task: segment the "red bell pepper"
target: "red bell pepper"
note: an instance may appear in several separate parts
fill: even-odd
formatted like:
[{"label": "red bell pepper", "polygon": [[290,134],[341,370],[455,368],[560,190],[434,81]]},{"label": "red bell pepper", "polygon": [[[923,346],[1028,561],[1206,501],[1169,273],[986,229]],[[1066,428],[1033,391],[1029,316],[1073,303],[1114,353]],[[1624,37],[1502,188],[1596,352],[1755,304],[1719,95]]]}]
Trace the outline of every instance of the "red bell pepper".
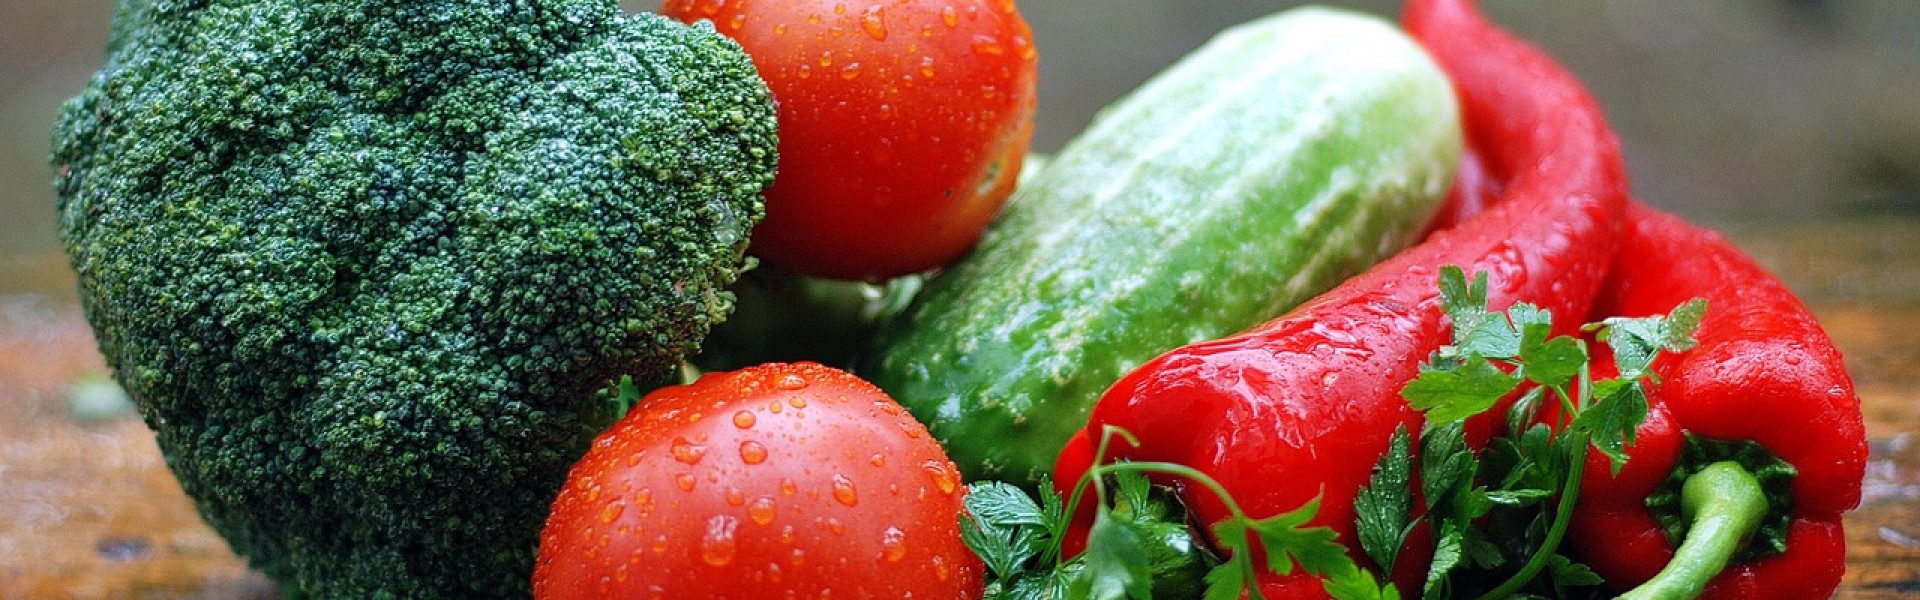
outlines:
[{"label": "red bell pepper", "polygon": [[[1707,312],[1695,334],[1699,344],[1689,352],[1661,357],[1653,366],[1660,382],[1650,391],[1650,410],[1621,472],[1611,475],[1604,456],[1590,455],[1569,538],[1584,560],[1618,590],[1643,583],[1668,566],[1670,572],[1629,595],[1639,598],[1689,597],[1703,588],[1708,598],[1826,598],[1836,589],[1845,567],[1841,513],[1859,503],[1867,451],[1859,402],[1840,355],[1808,310],[1785,285],[1717,234],[1637,204],[1631,208],[1620,253],[1594,314],[1656,315],[1692,297],[1706,298]],[[1741,509],[1758,523],[1758,535],[1727,534],[1709,541],[1714,530],[1695,524],[1685,536],[1690,546],[1677,557],[1670,531],[1687,526],[1676,494],[1701,467],[1730,458],[1765,488],[1766,502]],[[1717,499],[1706,496],[1691,499],[1702,512]],[[1754,537],[1754,543],[1739,556],[1741,537]],[[1769,464],[1772,456],[1792,468]],[[1723,571],[1714,564],[1734,559]]]},{"label": "red bell pepper", "polygon": [[[1139,446],[1112,449],[1112,458],[1182,463],[1213,477],[1256,517],[1290,511],[1321,497],[1320,510],[1309,524],[1331,526],[1349,547],[1356,546],[1353,501],[1398,427],[1420,432],[1423,418],[1399,396],[1402,386],[1417,376],[1420,363],[1449,339],[1438,296],[1437,273],[1444,264],[1490,273],[1489,304],[1496,310],[1524,300],[1552,311],[1559,333],[1576,332],[1608,268],[1626,202],[1623,168],[1616,141],[1594,100],[1551,58],[1491,26],[1463,1],[1414,0],[1407,9],[1411,28],[1455,79],[1472,142],[1483,151],[1488,174],[1503,183],[1497,205],[1364,273],[1292,312],[1238,336],[1178,348],[1142,366],[1109,389],[1092,411],[1089,425],[1067,445],[1056,467],[1056,483],[1071,487],[1089,469],[1098,434],[1111,424],[1138,435]],[[1261,575],[1262,593],[1277,598],[1325,596],[1319,581],[1297,569],[1293,576]],[[1217,523],[1230,514],[1212,493],[1182,493],[1193,515],[1202,523]],[[1418,589],[1427,558],[1416,540],[1398,561],[1402,589]]]}]

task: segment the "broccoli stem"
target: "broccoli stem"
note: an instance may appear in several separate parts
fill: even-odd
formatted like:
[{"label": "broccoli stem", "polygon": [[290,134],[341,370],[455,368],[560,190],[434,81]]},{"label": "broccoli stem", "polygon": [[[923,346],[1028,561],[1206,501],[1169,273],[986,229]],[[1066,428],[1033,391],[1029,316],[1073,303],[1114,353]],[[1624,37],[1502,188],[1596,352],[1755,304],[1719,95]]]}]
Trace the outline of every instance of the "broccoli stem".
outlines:
[{"label": "broccoli stem", "polygon": [[1666,567],[1652,579],[1620,596],[1621,600],[1689,600],[1700,596],[1708,583],[1725,568],[1733,555],[1740,551],[1758,528],[1768,509],[1767,500],[1756,477],[1737,462],[1723,461],[1712,464],[1687,479],[1682,490],[1682,508],[1692,524],[1682,544]]}]

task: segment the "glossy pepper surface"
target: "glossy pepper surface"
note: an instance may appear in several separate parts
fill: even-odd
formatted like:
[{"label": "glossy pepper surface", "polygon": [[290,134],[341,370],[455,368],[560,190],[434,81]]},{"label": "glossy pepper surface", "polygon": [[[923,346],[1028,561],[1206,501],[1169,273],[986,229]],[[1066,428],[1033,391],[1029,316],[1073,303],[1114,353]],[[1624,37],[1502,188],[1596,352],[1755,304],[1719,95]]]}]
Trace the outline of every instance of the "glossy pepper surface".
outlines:
[{"label": "glossy pepper surface", "polygon": [[1691,298],[1707,299],[1707,312],[1695,334],[1699,344],[1689,352],[1661,357],[1653,366],[1661,381],[1650,392],[1650,413],[1629,450],[1629,459],[1618,475],[1610,475],[1603,456],[1591,454],[1569,537],[1583,559],[1617,589],[1647,581],[1675,556],[1675,545],[1649,502],[1688,462],[1690,439],[1752,442],[1793,467],[1785,514],[1775,515],[1784,535],[1784,553],[1734,561],[1705,587],[1705,598],[1825,598],[1833,593],[1845,568],[1841,513],[1859,504],[1867,450],[1858,399],[1839,353],[1802,302],[1787,287],[1718,234],[1645,207],[1633,205],[1615,268],[1596,306],[1596,315],[1658,315]]},{"label": "glossy pepper surface", "polygon": [[[1056,485],[1071,486],[1089,468],[1098,434],[1111,424],[1139,436],[1139,447],[1117,443],[1114,458],[1178,462],[1215,477],[1256,518],[1293,510],[1320,496],[1320,510],[1310,524],[1331,526],[1351,548],[1355,539],[1353,501],[1398,427],[1419,431],[1423,420],[1398,394],[1418,373],[1418,365],[1449,339],[1438,296],[1437,271],[1448,264],[1490,274],[1489,304],[1497,310],[1523,300],[1552,310],[1559,333],[1575,332],[1607,270],[1626,202],[1624,175],[1616,141],[1592,98],[1546,55],[1492,27],[1463,2],[1415,1],[1408,7],[1414,31],[1455,79],[1472,139],[1502,192],[1495,206],[1368,271],[1282,317],[1233,337],[1181,347],[1144,365],[1111,387],[1094,408],[1088,426],[1066,447],[1056,468]],[[1263,575],[1258,585],[1269,598],[1324,597],[1320,581],[1297,570],[1293,576]],[[1394,571],[1404,589],[1416,589],[1427,559],[1416,536]],[[1186,493],[1184,499],[1199,522],[1212,524],[1229,514],[1211,494]]]}]

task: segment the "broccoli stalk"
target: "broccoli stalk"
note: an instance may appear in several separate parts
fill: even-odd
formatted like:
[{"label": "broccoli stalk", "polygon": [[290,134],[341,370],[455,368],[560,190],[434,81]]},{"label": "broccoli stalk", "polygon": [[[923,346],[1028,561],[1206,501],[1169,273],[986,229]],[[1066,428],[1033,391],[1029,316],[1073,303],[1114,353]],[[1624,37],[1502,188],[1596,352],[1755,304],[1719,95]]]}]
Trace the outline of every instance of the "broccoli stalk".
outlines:
[{"label": "broccoli stalk", "polygon": [[614,0],[122,0],[106,66],[62,112],[53,140],[60,227],[100,348],[154,430],[169,465],[208,522],[256,566],[297,592],[326,598],[526,596],[539,529],[566,471],[613,416],[597,392],[624,374],[649,375],[673,369],[728,312],[749,230],[759,219],[777,158],[773,101],[745,54],[706,25],[689,27],[650,15],[624,16]]}]

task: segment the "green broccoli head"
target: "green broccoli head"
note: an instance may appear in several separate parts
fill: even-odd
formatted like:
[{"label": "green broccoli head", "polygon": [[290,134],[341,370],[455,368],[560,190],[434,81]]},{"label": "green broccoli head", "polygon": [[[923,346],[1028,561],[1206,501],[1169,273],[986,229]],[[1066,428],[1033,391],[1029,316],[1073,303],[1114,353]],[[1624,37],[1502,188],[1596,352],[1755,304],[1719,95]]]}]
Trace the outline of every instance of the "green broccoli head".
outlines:
[{"label": "green broccoli head", "polygon": [[776,162],[773,102],[744,53],[706,26],[688,27],[652,15],[624,16],[614,0],[123,0],[106,66],[62,112],[53,143],[60,226],[101,349],[153,428],[169,464],[206,519],[255,565],[298,591],[327,598],[525,596],[539,529],[566,471],[611,416],[594,394],[621,374],[671,370],[731,308],[725,286],[734,280]]}]

